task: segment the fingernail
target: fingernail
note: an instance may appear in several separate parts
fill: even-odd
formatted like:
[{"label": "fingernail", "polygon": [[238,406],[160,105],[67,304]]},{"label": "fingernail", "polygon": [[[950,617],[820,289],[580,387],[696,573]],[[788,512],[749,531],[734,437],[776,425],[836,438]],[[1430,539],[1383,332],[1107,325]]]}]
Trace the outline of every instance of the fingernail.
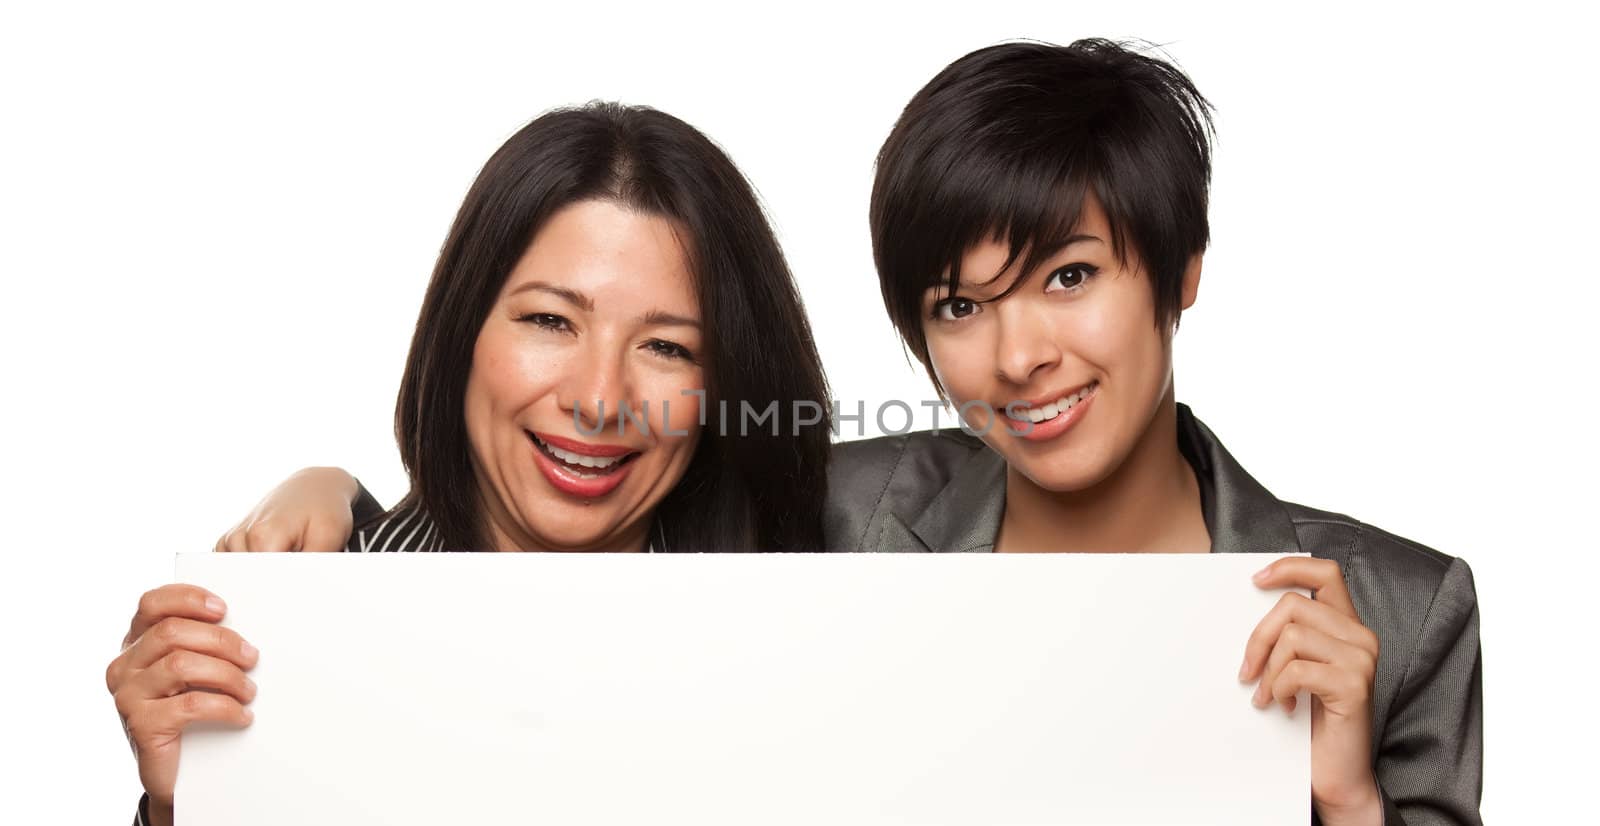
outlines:
[{"label": "fingernail", "polygon": [[253,710],[247,707],[243,708],[243,717],[246,724],[252,722],[254,717]]},{"label": "fingernail", "polygon": [[1258,584],[1266,579],[1271,569],[1270,564],[1268,567],[1264,568],[1252,575],[1252,580]]},{"label": "fingernail", "polygon": [[247,686],[253,696],[258,690],[258,685],[252,680],[247,675],[244,679]]},{"label": "fingernail", "polygon": [[205,600],[205,606],[209,612],[220,614],[224,614],[226,610],[225,604],[219,597],[211,596]]},{"label": "fingernail", "polygon": [[256,657],[259,651],[251,644],[247,641],[241,640],[241,644],[240,649],[242,656],[248,659]]},{"label": "fingernail", "polygon": [[1241,682],[1246,681],[1248,673],[1249,665],[1248,655],[1247,654],[1240,666],[1238,678]]}]

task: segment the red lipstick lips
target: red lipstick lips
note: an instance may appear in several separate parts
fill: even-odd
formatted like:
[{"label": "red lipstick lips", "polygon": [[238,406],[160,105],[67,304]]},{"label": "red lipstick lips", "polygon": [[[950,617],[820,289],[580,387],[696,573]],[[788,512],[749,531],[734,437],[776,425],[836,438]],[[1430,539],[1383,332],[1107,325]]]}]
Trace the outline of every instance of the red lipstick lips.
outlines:
[{"label": "red lipstick lips", "polygon": [[533,437],[546,444],[563,450],[588,456],[605,457],[621,456],[639,451],[632,448],[622,446],[590,444],[542,432],[532,432]]},{"label": "red lipstick lips", "polygon": [[550,434],[530,432],[536,465],[551,485],[562,492],[579,499],[596,499],[604,496],[617,488],[631,471],[632,460],[639,451],[623,446],[590,444]]}]

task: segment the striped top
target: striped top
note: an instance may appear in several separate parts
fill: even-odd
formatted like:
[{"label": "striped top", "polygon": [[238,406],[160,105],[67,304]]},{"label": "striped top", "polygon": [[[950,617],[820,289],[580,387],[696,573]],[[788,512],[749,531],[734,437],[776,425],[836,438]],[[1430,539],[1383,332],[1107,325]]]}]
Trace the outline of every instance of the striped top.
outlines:
[{"label": "striped top", "polygon": [[384,552],[440,552],[444,550],[443,539],[432,520],[418,506],[405,506],[367,523],[353,532],[344,550],[353,553]]},{"label": "striped top", "polygon": [[[444,541],[436,525],[418,505],[403,506],[368,521],[353,532],[344,551],[350,553],[422,552],[445,552]],[[647,545],[645,553],[656,553],[656,538],[659,534],[659,524],[652,531],[652,539]]]}]

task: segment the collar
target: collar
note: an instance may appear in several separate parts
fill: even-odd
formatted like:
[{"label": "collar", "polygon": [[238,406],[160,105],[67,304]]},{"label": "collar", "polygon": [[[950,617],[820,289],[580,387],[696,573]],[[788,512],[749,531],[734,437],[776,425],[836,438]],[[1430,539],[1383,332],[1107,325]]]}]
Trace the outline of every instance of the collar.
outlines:
[{"label": "collar", "polygon": [[[1211,539],[1211,552],[1302,553],[1295,528],[1283,503],[1245,471],[1210,430],[1194,416],[1188,405],[1177,404],[1178,446],[1196,474],[1201,490],[1203,516]],[[1005,504],[1006,465],[1002,457],[984,445],[976,449],[922,512],[909,519],[894,513],[888,529],[912,541],[899,543],[888,537],[888,547],[922,545],[924,550],[942,552],[992,552],[1000,526]]]}]

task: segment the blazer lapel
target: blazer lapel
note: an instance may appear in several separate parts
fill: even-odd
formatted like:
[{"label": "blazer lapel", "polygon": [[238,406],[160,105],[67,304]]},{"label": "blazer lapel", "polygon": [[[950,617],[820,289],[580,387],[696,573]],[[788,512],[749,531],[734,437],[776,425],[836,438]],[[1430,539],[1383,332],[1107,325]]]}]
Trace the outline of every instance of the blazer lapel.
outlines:
[{"label": "blazer lapel", "polygon": [[1301,553],[1302,549],[1293,523],[1284,504],[1245,471],[1208,428],[1195,417],[1187,405],[1178,404],[1179,446],[1194,469],[1201,484],[1204,516],[1214,553]]},{"label": "blazer lapel", "polygon": [[[1214,553],[1304,553],[1286,506],[1244,470],[1209,429],[1195,417],[1187,405],[1178,404],[1179,444],[1201,484],[1204,516]],[[920,513],[891,512],[884,524],[876,547],[885,551],[992,552],[1003,514],[1005,501],[1006,464],[992,449],[977,448]]]},{"label": "blazer lapel", "polygon": [[891,530],[904,531],[907,539],[914,538],[924,551],[949,552],[992,552],[1001,522],[1005,503],[1006,463],[996,452],[984,447],[974,451],[923,511],[907,520],[903,514],[894,514]]}]

